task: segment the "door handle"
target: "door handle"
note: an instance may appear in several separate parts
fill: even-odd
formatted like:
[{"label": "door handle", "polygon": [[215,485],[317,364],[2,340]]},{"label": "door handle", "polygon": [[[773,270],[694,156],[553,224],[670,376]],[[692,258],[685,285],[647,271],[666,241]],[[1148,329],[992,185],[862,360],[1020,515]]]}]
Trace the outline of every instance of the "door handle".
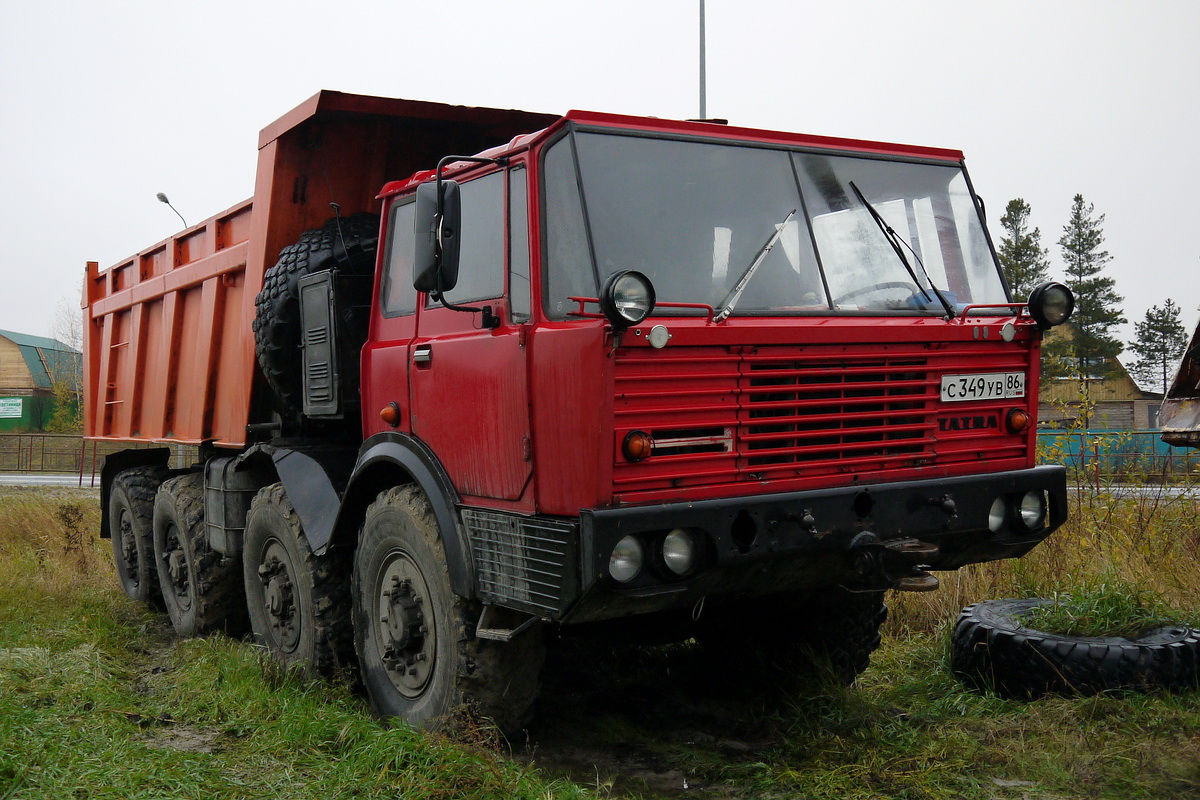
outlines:
[{"label": "door handle", "polygon": [[429,364],[432,359],[432,348],[428,343],[423,345],[419,345],[414,348],[412,360],[414,364]]}]

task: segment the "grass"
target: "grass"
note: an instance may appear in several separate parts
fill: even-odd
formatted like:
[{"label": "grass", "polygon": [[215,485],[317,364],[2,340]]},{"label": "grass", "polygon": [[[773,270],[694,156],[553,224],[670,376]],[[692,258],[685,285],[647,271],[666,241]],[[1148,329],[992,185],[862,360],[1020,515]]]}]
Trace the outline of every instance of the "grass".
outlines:
[{"label": "grass", "polygon": [[1030,627],[1054,633],[1076,636],[1114,636],[1136,638],[1151,630],[1183,622],[1196,627],[1200,616],[1183,610],[1170,608],[1158,595],[1113,576],[1097,581],[1085,581],[1064,591],[1056,591],[1052,596],[1053,604],[1033,609],[1024,622]]},{"label": "grass", "polygon": [[626,796],[869,798],[1192,798],[1200,796],[1200,693],[1051,698],[1023,704],[965,690],[946,670],[947,624],[966,601],[1042,593],[1100,581],[1126,595],[1151,594],[1186,615],[1200,612],[1200,542],[1195,503],[1109,495],[1079,496],[1075,521],[1024,560],[977,566],[944,577],[942,591],[928,595],[894,595],[883,646],[853,691],[819,684],[793,695],[729,683],[724,665],[685,645],[667,648],[562,647],[556,655],[529,739],[504,748],[379,726],[350,681],[311,684],[275,667],[248,644],[221,637],[177,641],[161,616],[127,601],[116,589],[107,544],[91,539],[100,517],[93,495],[8,490],[0,493],[0,798],[328,798],[565,798]]}]

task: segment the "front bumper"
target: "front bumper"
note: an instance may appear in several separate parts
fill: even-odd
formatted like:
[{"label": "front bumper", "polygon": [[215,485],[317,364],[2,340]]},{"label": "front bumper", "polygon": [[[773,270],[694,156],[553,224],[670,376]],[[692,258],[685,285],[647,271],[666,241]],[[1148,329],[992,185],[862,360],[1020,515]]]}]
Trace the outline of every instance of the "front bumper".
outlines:
[{"label": "front bumper", "polygon": [[[910,538],[938,546],[938,553],[927,561],[932,570],[952,570],[967,564],[1022,556],[1062,524],[1067,516],[1065,468],[1051,466],[1003,473],[638,507],[584,510],[580,519],[578,599],[567,608],[562,622],[577,623],[687,607],[708,596],[741,597],[838,585],[853,587],[862,579],[857,549],[874,542]],[[699,564],[688,576],[677,577],[654,561],[655,546],[668,531],[679,528],[692,531],[700,543]],[[608,560],[615,544],[629,534],[641,539],[649,562],[629,584],[619,584],[608,575]],[[1030,531],[1015,512],[1021,497],[1028,491],[1044,491],[1048,505],[1044,523]],[[989,513],[996,498],[1004,498],[1009,511],[999,531],[989,529]]]}]

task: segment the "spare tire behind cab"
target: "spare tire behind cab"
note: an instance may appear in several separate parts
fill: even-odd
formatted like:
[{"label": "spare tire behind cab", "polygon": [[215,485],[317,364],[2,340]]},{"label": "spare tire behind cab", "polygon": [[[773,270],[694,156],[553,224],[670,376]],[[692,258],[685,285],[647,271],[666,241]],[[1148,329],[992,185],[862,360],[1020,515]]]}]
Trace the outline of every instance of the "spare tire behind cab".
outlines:
[{"label": "spare tire behind cab", "polygon": [[1069,694],[1095,694],[1111,690],[1192,689],[1200,683],[1200,632],[1185,626],[1170,626],[1149,630],[1137,638],[1071,636],[1030,629],[1022,623],[1032,610],[1055,603],[1049,598],[992,600],[967,606],[962,611],[953,631],[951,666],[954,673],[976,689],[989,689],[1006,698],[1031,699],[1048,693]]},{"label": "spare tire behind cab", "polygon": [[[373,214],[361,213],[349,217],[331,219],[318,229],[305,231],[296,243],[283,248],[276,263],[265,272],[262,289],[256,297],[256,314],[253,326],[258,364],[276,399],[276,408],[284,417],[300,418],[303,408],[300,305],[299,281],[304,276],[333,268],[342,276],[357,277],[373,275],[378,237],[379,217]],[[357,403],[359,394],[359,351],[366,338],[371,281],[363,280],[342,283],[339,287],[339,306],[342,318],[338,320],[341,353],[339,375],[344,408]]]}]

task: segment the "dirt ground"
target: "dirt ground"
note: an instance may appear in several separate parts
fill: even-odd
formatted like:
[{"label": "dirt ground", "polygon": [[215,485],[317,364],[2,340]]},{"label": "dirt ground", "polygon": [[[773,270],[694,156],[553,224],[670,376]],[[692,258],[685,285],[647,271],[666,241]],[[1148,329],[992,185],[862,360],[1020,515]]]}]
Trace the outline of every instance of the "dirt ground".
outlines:
[{"label": "dirt ground", "polygon": [[696,768],[702,761],[709,772],[726,762],[753,763],[781,737],[772,720],[770,698],[760,693],[722,691],[720,671],[694,647],[645,648],[565,641],[551,650],[543,676],[543,687],[524,743],[513,743],[514,758],[526,758],[549,775],[567,777],[583,786],[664,798],[683,797],[723,800],[738,795],[732,785],[705,780]]}]

